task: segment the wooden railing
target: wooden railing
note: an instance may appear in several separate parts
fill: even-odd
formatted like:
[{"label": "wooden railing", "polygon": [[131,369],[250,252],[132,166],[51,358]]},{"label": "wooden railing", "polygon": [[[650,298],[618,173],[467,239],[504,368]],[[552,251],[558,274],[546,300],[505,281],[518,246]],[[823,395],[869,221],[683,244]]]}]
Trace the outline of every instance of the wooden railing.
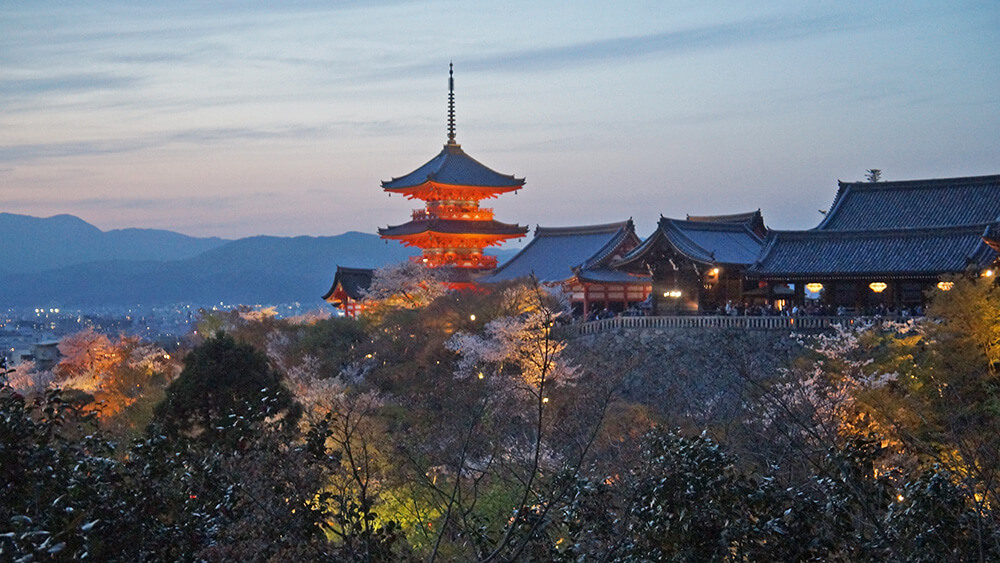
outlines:
[{"label": "wooden railing", "polygon": [[852,324],[863,319],[840,316],[664,316],[640,316],[634,317],[623,316],[564,326],[568,336],[594,334],[619,329],[669,329],[702,328],[757,330],[790,330],[813,331],[828,329],[835,324]]}]

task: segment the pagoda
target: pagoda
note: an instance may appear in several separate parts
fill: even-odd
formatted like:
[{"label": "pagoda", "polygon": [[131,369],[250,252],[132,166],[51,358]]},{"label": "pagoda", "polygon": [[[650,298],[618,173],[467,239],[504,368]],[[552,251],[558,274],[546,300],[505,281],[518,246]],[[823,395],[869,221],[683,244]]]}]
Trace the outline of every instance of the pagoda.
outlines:
[{"label": "pagoda", "polygon": [[425,207],[413,211],[411,220],[405,224],[378,229],[381,238],[397,240],[407,246],[420,248],[423,254],[410,258],[431,268],[452,267],[456,274],[470,274],[495,268],[497,264],[496,257],[483,255],[483,248],[497,246],[508,240],[526,236],[527,227],[495,221],[492,209],[480,207],[480,200],[495,198],[501,194],[521,189],[526,180],[496,172],[467,155],[456,141],[453,67],[449,64],[448,139],[441,152],[430,161],[404,176],[381,182],[381,188],[389,194],[398,193],[409,199],[418,199],[425,202]]}]

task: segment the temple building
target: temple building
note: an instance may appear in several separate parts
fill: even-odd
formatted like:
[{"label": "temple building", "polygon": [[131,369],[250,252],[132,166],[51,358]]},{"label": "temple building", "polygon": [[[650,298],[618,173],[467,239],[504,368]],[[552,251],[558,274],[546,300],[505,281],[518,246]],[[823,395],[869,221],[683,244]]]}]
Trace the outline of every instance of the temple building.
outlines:
[{"label": "temple building", "polygon": [[374,269],[342,267],[338,265],[332,285],[328,292],[321,297],[324,300],[335,308],[343,311],[345,316],[356,319],[365,309],[364,297],[372,282]]},{"label": "temple building", "polygon": [[447,142],[437,156],[410,173],[382,182],[381,187],[385,192],[423,201],[425,207],[413,211],[410,222],[378,229],[378,233],[383,239],[399,240],[403,245],[421,248],[422,255],[410,258],[432,268],[451,267],[456,282],[468,282],[478,273],[497,267],[496,257],[483,254],[484,248],[499,245],[508,240],[526,236],[527,227],[495,221],[493,209],[480,207],[481,200],[495,198],[504,193],[515,192],[523,187],[525,180],[496,172],[466,154],[456,140],[453,71],[449,68],[448,124]]},{"label": "temple building", "polygon": [[533,239],[517,254],[495,271],[479,279],[480,283],[486,284],[533,278],[543,285],[561,288],[569,294],[575,314],[588,317],[595,308],[620,313],[646,300],[650,290],[650,279],[648,275],[627,273],[614,269],[614,264],[641,243],[631,220],[623,222],[598,225],[554,228],[536,227]]},{"label": "temple building", "polygon": [[756,261],[767,231],[761,212],[757,211],[748,213],[716,216],[689,216],[684,220],[660,217],[656,231],[614,265],[617,271],[648,275],[651,279],[651,293],[650,314],[657,315],[691,314],[721,312],[731,302],[742,303],[745,293],[758,287],[746,279],[745,270]]},{"label": "temple building", "polygon": [[760,256],[746,274],[764,286],[793,286],[799,303],[809,297],[825,305],[861,313],[883,308],[900,310],[922,306],[928,292],[947,290],[951,286],[938,280],[944,275],[971,274],[993,275],[1000,239],[1000,175],[972,177],[906,181],[841,183],[831,208],[817,228],[806,231],[771,231],[766,238]]}]

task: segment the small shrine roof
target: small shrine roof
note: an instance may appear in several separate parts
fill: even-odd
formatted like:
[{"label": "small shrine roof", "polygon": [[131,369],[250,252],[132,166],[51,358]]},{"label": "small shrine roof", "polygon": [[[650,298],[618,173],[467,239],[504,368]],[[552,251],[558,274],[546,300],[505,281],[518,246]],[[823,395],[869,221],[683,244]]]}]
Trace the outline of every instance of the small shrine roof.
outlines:
[{"label": "small shrine roof", "polygon": [[759,261],[748,269],[748,276],[762,278],[806,278],[903,277],[935,277],[947,273],[960,273],[971,267],[985,267],[997,258],[997,253],[983,239],[999,231],[1000,224],[961,227],[859,231],[772,231],[766,239]]},{"label": "small shrine roof", "polygon": [[596,270],[610,263],[615,256],[623,255],[641,240],[635,235],[633,222],[629,220],[624,222],[587,226],[554,228],[536,227],[534,238],[517,254],[491,274],[479,280],[487,283],[505,281],[534,276],[542,283],[553,283],[566,281],[576,276],[577,271]]},{"label": "small shrine roof", "polygon": [[431,219],[411,221],[400,225],[377,229],[381,237],[402,237],[431,232],[446,234],[475,234],[513,236],[522,236],[527,232],[528,228],[524,226],[499,222],[494,220],[480,221],[445,219]]},{"label": "small shrine roof", "polygon": [[830,209],[816,229],[841,231],[940,227],[978,225],[1000,221],[1000,175],[885,182],[839,182],[838,192]]},{"label": "small shrine roof", "polygon": [[464,152],[459,144],[447,143],[437,156],[415,170],[403,176],[382,182],[381,187],[387,190],[395,190],[419,186],[428,182],[450,185],[463,186],[490,187],[509,189],[518,189],[524,185],[525,179],[499,173],[482,164]]},{"label": "small shrine roof", "polygon": [[372,269],[343,267],[338,265],[332,285],[330,289],[326,294],[322,296],[322,299],[329,301],[333,299],[338,287],[349,297],[357,301],[362,299],[372,282],[374,270]]}]

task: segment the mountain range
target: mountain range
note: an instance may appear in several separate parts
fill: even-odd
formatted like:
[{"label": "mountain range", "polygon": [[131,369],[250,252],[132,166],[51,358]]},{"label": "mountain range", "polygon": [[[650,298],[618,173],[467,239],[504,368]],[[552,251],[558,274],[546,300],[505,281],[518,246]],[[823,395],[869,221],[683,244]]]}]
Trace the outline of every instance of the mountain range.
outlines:
[{"label": "mountain range", "polygon": [[287,237],[259,236],[233,240],[192,237],[165,230],[131,229],[104,231],[72,215],[60,215],[44,218],[0,212],[0,308],[31,306],[123,306],[180,303],[272,304],[297,302],[322,304],[320,297],[330,288],[337,266],[375,267],[407,260],[415,251],[396,243],[387,244],[376,235],[354,232],[325,237]]}]

